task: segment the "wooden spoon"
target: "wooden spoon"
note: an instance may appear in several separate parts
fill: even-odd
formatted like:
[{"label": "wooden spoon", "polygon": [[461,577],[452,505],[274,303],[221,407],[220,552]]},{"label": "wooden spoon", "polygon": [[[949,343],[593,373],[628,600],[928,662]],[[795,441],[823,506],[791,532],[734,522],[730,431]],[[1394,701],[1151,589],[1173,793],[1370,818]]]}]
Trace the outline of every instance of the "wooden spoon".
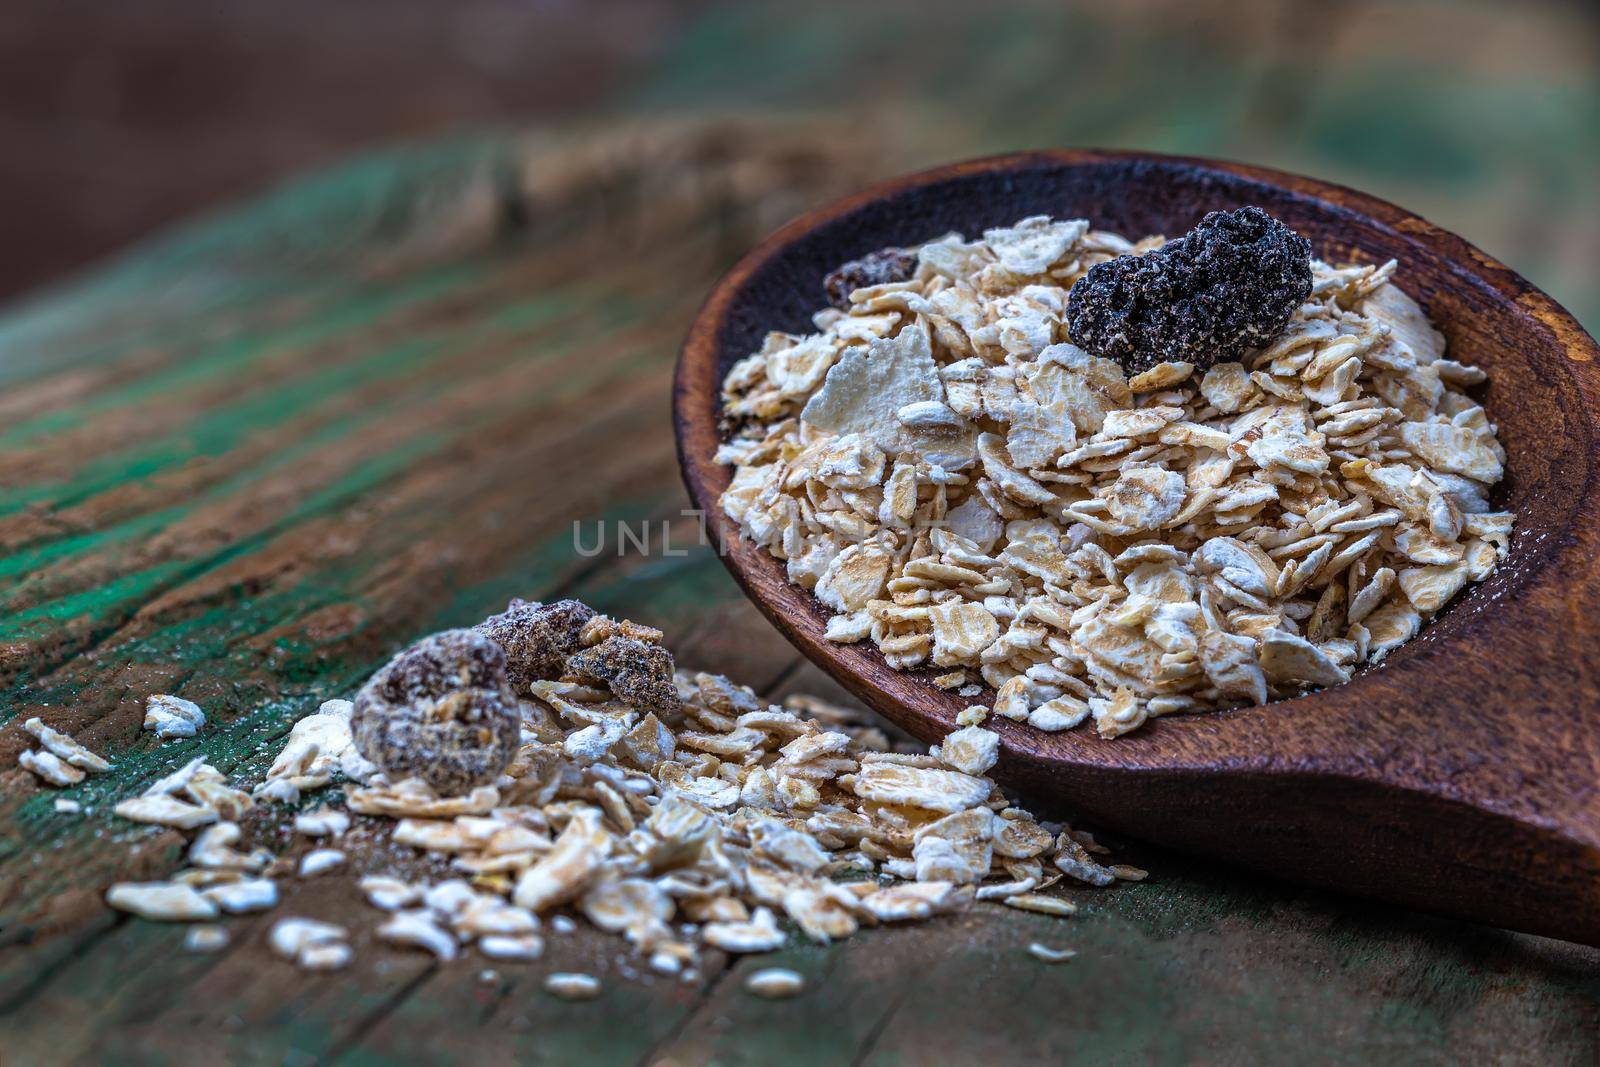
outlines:
[{"label": "wooden spoon", "polygon": [[1600,944],[1600,560],[1600,487],[1595,474],[1600,422],[1600,348],[1555,301],[1460,238],[1383,201],[1328,183],[1238,164],[1128,152],[1048,151],[976,160],[894,180],[787,224],[736,265],[716,286],[687,335],[677,370],[673,410],[685,482],[726,565],[757,605],[798,648],[873,708],[926,742],[948,733],[968,700],[932,686],[933,671],[895,672],[869,643],[838,646],[823,637],[829,611],[787,578],[781,564],[740,536],[717,504],[731,473],[712,458],[721,438],[720,382],[731,364],[756,349],[767,330],[808,331],[826,271],[885,245],[915,244],[953,230],[969,236],[1035,213],[1079,218],[1124,235],[1182,234],[1208,211],[1258,204],[1304,235],[1327,262],[1400,262],[1398,279],[1446,335],[1450,356],[1488,371],[1482,398],[1507,450],[1507,476],[1496,499],[1518,515],[1512,551],[1493,577],[1458,597],[1417,639],[1343,686],[1264,706],[1161,719],[1110,742],[1083,728],[1053,735],[991,717],[1003,741],[999,777],[1128,834],[1302,881],[1519,930]]}]

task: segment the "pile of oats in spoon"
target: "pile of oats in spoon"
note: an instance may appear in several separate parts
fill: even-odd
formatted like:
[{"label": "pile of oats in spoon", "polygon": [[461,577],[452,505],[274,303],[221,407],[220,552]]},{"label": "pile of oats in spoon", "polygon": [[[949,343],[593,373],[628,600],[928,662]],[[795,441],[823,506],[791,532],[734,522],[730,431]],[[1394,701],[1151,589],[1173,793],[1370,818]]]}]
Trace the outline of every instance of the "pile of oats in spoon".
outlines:
[{"label": "pile of oats in spoon", "polygon": [[1338,683],[1408,640],[1465,585],[1487,577],[1508,552],[1513,516],[1490,505],[1489,490],[1502,478],[1504,453],[1483,407],[1466,392],[1486,375],[1446,357],[1444,339],[1396,282],[1397,264],[1336,268],[1311,258],[1308,244],[1258,208],[1214,214],[1182,240],[1128,240],[1078,221],[1031,217],[968,242],[957,234],[846,264],[825,281],[835,305],[816,313],[811,334],[773,333],[724,380],[724,409],[733,431],[717,455],[734,473],[720,504],[728,516],[832,612],[827,636],[840,643],[871,641],[895,669],[927,669],[934,684],[976,699],[992,687],[992,713],[1054,732],[1091,720],[1102,737],[1117,737],[1160,715],[1256,703]]}]

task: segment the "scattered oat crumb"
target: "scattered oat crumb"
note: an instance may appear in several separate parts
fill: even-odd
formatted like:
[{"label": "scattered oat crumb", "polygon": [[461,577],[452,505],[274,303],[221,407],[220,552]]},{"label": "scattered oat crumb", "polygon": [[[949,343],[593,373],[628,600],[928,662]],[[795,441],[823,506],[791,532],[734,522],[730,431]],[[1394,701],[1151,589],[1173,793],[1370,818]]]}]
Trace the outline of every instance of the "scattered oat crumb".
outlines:
[{"label": "scattered oat crumb", "polygon": [[343,866],[346,861],[346,853],[337,849],[316,849],[303,856],[298,869],[299,876],[303,878],[316,876]]},{"label": "scattered oat crumb", "polygon": [[180,922],[215,919],[218,915],[218,907],[190,886],[171,882],[153,882],[149,883],[116,883],[107,891],[106,900],[111,907],[154,921],[176,921]]},{"label": "scattered oat crumb", "polygon": [[353,955],[348,944],[348,929],[336,924],[298,917],[288,917],[277,920],[269,933],[269,944],[275,953],[293,961],[300,967],[310,970],[336,970],[348,965]]},{"label": "scattered oat crumb", "polygon": [[1027,946],[1027,952],[1034,957],[1046,963],[1053,964],[1061,963],[1071,959],[1077,955],[1076,950],[1064,948],[1056,948],[1034,941]]},{"label": "scattered oat crumb", "polygon": [[482,954],[490,958],[504,960],[519,960],[524,961],[538,959],[544,948],[542,938],[534,934],[525,934],[520,936],[498,935],[486,936],[480,939],[477,947]]},{"label": "scattered oat crumb", "polygon": [[296,816],[294,825],[297,833],[314,837],[337,837],[346,832],[350,824],[350,818],[345,812],[324,807],[311,811],[303,812]]},{"label": "scattered oat crumb", "polygon": [[410,945],[424,949],[443,962],[454,959],[458,951],[457,941],[435,921],[433,914],[427,908],[397,912],[388,920],[377,928],[376,933],[380,939],[396,944]]},{"label": "scattered oat crumb", "polygon": [[244,872],[257,872],[265,868],[273,859],[272,854],[264,850],[242,853],[234,847],[241,839],[241,830],[237,823],[228,821],[215,823],[203,829],[191,844],[188,854],[189,863],[196,868]]},{"label": "scattered oat crumb", "polygon": [[241,914],[271,909],[278,903],[278,891],[275,883],[268,879],[258,878],[228,882],[210,887],[202,891],[204,896],[224,912],[231,914]]},{"label": "scattered oat crumb", "polygon": [[746,991],[766,999],[785,999],[793,997],[803,991],[805,984],[803,977],[795,971],[782,968],[764,968],[754,972],[745,980],[744,987]]},{"label": "scattered oat crumb", "polygon": [[602,986],[600,980],[592,975],[581,973],[565,973],[559,972],[549,975],[544,982],[545,990],[558,998],[571,1001],[582,1001],[594,999],[600,993]]},{"label": "scattered oat crumb", "polygon": [[1115,864],[1107,868],[1117,879],[1128,881],[1144,881],[1148,876],[1148,872],[1135,866],[1120,864]]},{"label": "scattered oat crumb", "polygon": [[968,727],[981,725],[989,717],[990,709],[983,705],[970,705],[957,714],[956,720],[957,726]]},{"label": "scattered oat crumb", "polygon": [[153,731],[159,739],[184,738],[194,737],[207,720],[200,706],[191,701],[171,695],[150,695],[146,701],[146,711],[143,725],[146,730]]},{"label": "scattered oat crumb", "polygon": [[48,784],[58,787],[65,787],[77,784],[83,781],[85,777],[84,771],[66,762],[50,751],[23,750],[18,756],[18,765],[34,774]]},{"label": "scattered oat crumb", "polygon": [[347,942],[334,941],[330,942],[309,944],[303,947],[297,958],[298,966],[304,970],[320,972],[342,970],[354,960],[354,951]]},{"label": "scattered oat crumb", "polygon": [[68,798],[57,797],[53,803],[53,810],[58,813],[67,814],[79,814],[82,810],[82,806],[78,801]]},{"label": "scattered oat crumb", "polygon": [[43,748],[67,764],[90,773],[103,773],[111,769],[111,763],[93,752],[71,737],[46,725],[39,717],[32,717],[23,722],[23,729],[38,740]]},{"label": "scattered oat crumb", "polygon": [[1024,893],[1004,898],[1003,903],[1010,907],[1052,916],[1070,916],[1077,913],[1079,907],[1070,901],[1035,893]]},{"label": "scattered oat crumb", "polygon": [[772,951],[782,946],[786,939],[771,910],[765,907],[758,907],[748,920],[720,921],[709,922],[702,928],[701,935],[706,944],[733,953],[755,953]]},{"label": "scattered oat crumb", "polygon": [[202,924],[190,927],[186,932],[183,944],[185,951],[193,953],[213,953],[223,950],[230,942],[230,935],[225,927],[213,924]]},{"label": "scattered oat crumb", "polygon": [[955,731],[946,736],[938,748],[938,757],[944,764],[969,775],[982,775],[992,768],[998,760],[999,750],[999,738],[996,733],[976,725],[971,725]]},{"label": "scattered oat crumb", "polygon": [[131,821],[182,829],[194,829],[218,821],[219,813],[211,808],[181,800],[175,797],[166,794],[128,798],[118,803],[113,810],[114,815]]},{"label": "scattered oat crumb", "polygon": [[353,701],[336,699],[322,702],[318,710],[295,723],[285,743],[267,772],[266,779],[252,790],[256,799],[288,804],[297,803],[304,792],[322,788],[331,783],[334,773],[339,772],[355,784],[365,784],[376,772],[375,766],[356,750],[351,729]]},{"label": "scattered oat crumb", "polygon": [[359,886],[371,904],[387,911],[395,911],[414,904],[421,900],[424,888],[390,876],[367,876],[360,879]]}]

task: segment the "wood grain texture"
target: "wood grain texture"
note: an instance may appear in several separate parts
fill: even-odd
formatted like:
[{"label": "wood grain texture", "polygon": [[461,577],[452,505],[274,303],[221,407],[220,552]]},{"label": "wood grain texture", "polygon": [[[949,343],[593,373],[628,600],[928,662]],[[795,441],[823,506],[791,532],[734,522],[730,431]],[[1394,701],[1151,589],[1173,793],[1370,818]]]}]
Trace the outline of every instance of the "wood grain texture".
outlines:
[{"label": "wood grain texture", "polygon": [[1207,211],[1259,204],[1310,239],[1318,255],[1333,262],[1401,262],[1401,281],[1445,334],[1454,358],[1483,367],[1491,378],[1483,399],[1507,449],[1507,479],[1498,491],[1519,520],[1510,555],[1495,575],[1457,599],[1415,641],[1344,686],[1265,707],[1162,719],[1111,743],[1083,730],[1052,735],[1003,721],[1000,777],[1060,799],[1121,830],[1197,853],[1227,857],[1276,874],[1503,926],[1600,944],[1600,517],[1600,349],[1553,300],[1470,245],[1402,209],[1338,186],[1241,165],[1128,152],[1058,151],[994,157],[894,180],[798,219],[762,243],[719,282],[687,336],[674,387],[676,426],[685,479],[730,570],[766,614],[801,650],[879,712],[926,740],[946,733],[968,701],[930,684],[935,671],[895,672],[869,643],[837,646],[823,637],[830,611],[786,578],[782,564],[741,536],[716,504],[731,475],[712,458],[721,439],[720,379],[770,329],[803,330],[819,299],[819,279],[833,266],[883,246],[913,244],[953,229],[968,234],[1035,213],[1087,217],[1097,226],[1126,234],[1184,233]]}]

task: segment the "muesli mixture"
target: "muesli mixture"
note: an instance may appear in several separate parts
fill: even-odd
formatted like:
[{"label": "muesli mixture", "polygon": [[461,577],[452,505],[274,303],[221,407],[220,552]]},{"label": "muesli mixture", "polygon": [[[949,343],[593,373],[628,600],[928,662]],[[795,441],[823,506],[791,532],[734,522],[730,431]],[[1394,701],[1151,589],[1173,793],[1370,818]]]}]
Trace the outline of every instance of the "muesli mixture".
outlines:
[{"label": "muesli mixture", "polygon": [[[782,948],[793,930],[819,943],[851,936],[860,926],[920,920],[985,902],[1067,916],[1075,905],[1044,891],[1063,877],[1098,887],[1145,877],[1139,868],[1102,863],[1105,850],[1086,832],[1033,818],[986,777],[1000,751],[998,735],[977,725],[954,732],[932,751],[890,740],[869,715],[800,695],[774,706],[720,675],[679,672],[657,629],[607,617],[571,600],[548,605],[521,601],[475,627],[431,635],[395,656],[350,700],[332,700],[295,724],[262,781],[230,781],[200,756],[115,806],[118,818],[190,833],[186,866],[166,881],[116,884],[106,894],[110,906],[148,919],[194,923],[186,944],[199,953],[228,947],[227,915],[279,909],[268,939],[272,951],[309,970],[339,970],[355,958],[353,929],[279,904],[295,882],[348,867],[371,908],[374,937],[453,961],[472,947],[487,960],[530,960],[580,920],[626,939],[630,952],[658,973],[694,978],[705,948],[757,954]],[[113,766],[36,718],[25,727],[42,746],[22,762],[44,781],[65,787]],[[598,978],[568,973],[548,976],[550,995],[581,1000],[599,993]],[[787,996],[799,991],[797,974],[773,970],[751,976],[753,995]],[[343,785],[343,797],[314,798],[330,785]],[[153,695],[151,707],[170,707],[177,698]],[[1054,962],[1072,952],[1044,946]]]},{"label": "muesli mixture", "polygon": [[838,643],[871,641],[896,669],[928,669],[934,684],[972,698],[993,687],[992,712],[1052,732],[1090,719],[1103,737],[1117,737],[1160,715],[1257,703],[1339,683],[1407,641],[1466,584],[1487,578],[1508,550],[1513,515],[1490,506],[1487,492],[1502,477],[1504,452],[1482,406],[1466,392],[1486,375],[1446,357],[1444,340],[1395,281],[1397,263],[1336,268],[1312,258],[1308,242],[1256,207],[1211,214],[1185,238],[1128,240],[1077,219],[1027,218],[969,241],[954,233],[914,248],[882,250],[829,274],[813,334],[772,333],[724,379],[724,409],[731,433],[717,458],[734,469],[722,509],[832,613],[827,636]]}]

